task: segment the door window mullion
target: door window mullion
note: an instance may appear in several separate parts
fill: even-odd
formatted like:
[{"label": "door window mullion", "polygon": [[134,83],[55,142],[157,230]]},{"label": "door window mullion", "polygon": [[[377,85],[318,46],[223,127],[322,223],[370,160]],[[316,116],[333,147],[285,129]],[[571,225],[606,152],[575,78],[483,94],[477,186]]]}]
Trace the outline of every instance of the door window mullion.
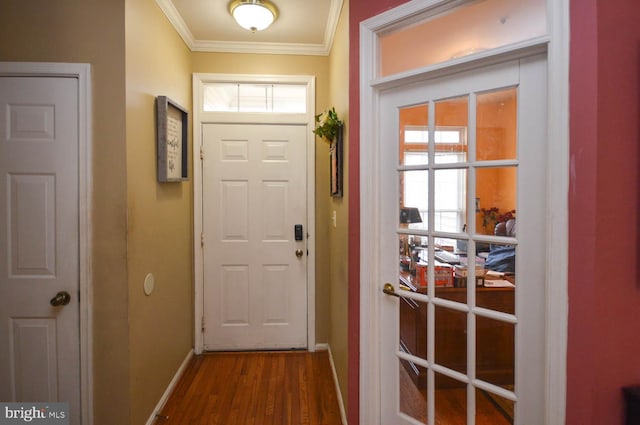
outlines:
[{"label": "door window mullion", "polygon": [[[476,391],[473,383],[476,376],[476,339],[477,337],[475,316],[472,310],[475,306],[475,285],[467,285],[467,292],[467,304],[470,310],[467,319],[467,375],[469,379],[469,383],[467,386],[467,424],[471,425],[475,424],[476,405]],[[467,164],[476,161],[477,154],[476,153],[476,126],[477,122],[476,115],[476,96],[474,92],[469,94],[467,140],[468,145],[467,158]],[[475,202],[476,197],[475,182],[476,175],[473,167],[469,167],[467,175],[467,191],[468,195],[467,200],[467,230],[471,224],[475,232],[476,203]],[[472,258],[471,264],[474,265],[475,257],[475,244],[472,242],[467,245],[473,251],[467,251],[467,259]],[[475,266],[468,268],[468,282],[476,282],[476,271]]]}]

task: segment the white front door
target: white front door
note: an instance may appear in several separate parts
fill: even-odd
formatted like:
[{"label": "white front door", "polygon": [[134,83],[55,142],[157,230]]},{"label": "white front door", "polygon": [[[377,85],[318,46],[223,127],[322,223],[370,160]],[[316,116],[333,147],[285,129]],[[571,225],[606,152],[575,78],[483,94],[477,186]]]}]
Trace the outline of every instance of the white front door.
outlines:
[{"label": "white front door", "polygon": [[[202,175],[204,291],[204,350],[286,349],[307,347],[307,220],[306,163],[307,129],[305,125],[248,124],[202,124],[202,139],[204,154]],[[301,226],[297,238],[295,227]]]},{"label": "white front door", "polygon": [[74,78],[0,77],[0,253],[0,400],[22,402],[69,402],[71,424],[80,424],[79,258],[78,131],[78,80]]},{"label": "white front door", "polygon": [[[546,57],[536,56],[444,76],[424,76],[423,80],[381,92],[379,121],[381,166],[378,181],[380,204],[381,259],[378,279],[381,317],[380,353],[381,375],[380,424],[544,424],[545,317],[546,189]],[[385,282],[394,288],[382,293]]]}]

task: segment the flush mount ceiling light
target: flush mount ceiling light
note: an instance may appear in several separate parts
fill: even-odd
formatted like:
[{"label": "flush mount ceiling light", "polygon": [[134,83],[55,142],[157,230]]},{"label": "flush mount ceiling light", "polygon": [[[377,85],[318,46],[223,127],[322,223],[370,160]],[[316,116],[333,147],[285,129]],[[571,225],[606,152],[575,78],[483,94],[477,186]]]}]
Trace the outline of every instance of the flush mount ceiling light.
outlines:
[{"label": "flush mount ceiling light", "polygon": [[244,28],[253,32],[264,30],[274,22],[278,15],[278,11],[275,5],[268,0],[234,0],[229,3],[229,11],[239,25]]}]

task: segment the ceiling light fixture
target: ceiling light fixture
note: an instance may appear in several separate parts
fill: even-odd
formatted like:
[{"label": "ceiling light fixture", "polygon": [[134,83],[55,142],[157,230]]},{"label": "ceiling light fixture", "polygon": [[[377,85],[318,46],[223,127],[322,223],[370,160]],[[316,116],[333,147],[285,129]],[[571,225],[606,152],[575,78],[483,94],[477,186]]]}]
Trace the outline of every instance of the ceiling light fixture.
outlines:
[{"label": "ceiling light fixture", "polygon": [[278,10],[276,6],[268,0],[234,0],[229,3],[229,12],[240,26],[253,32],[264,30],[274,22],[278,15]]}]

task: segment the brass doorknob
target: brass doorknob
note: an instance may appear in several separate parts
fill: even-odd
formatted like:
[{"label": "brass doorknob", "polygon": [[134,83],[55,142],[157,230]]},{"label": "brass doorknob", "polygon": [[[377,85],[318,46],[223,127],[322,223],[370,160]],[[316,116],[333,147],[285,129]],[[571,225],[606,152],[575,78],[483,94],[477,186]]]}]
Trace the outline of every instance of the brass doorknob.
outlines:
[{"label": "brass doorknob", "polygon": [[299,258],[301,258],[303,255],[303,251],[302,249],[298,249],[295,251],[295,255]]},{"label": "brass doorknob", "polygon": [[395,291],[395,290],[394,286],[390,283],[385,283],[383,287],[383,293],[396,297],[400,297],[399,296]]},{"label": "brass doorknob", "polygon": [[58,306],[64,306],[70,303],[71,298],[70,294],[66,291],[60,291],[50,300],[50,304],[55,307]]}]

